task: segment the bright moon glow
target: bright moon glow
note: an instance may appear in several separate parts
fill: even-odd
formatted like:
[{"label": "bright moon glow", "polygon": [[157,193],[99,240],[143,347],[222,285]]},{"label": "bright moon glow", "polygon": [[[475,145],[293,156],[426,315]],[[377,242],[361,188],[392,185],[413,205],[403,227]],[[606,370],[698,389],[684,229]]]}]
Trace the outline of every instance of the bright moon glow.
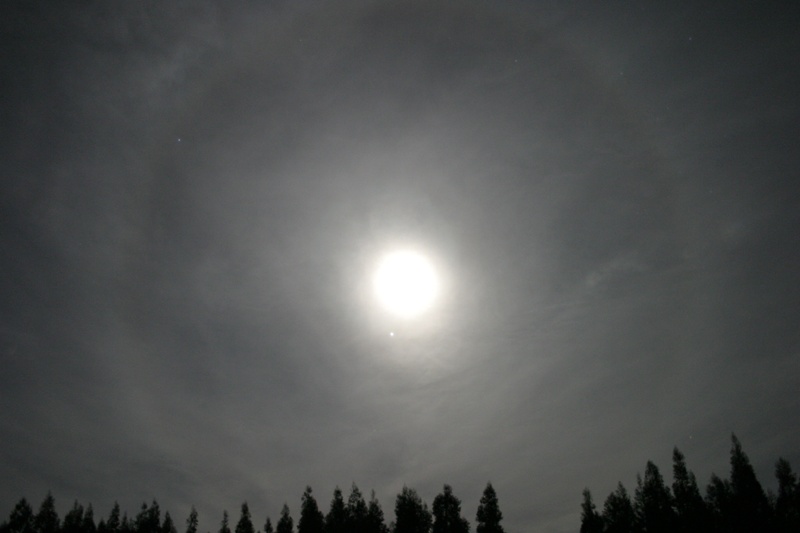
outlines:
[{"label": "bright moon glow", "polygon": [[381,304],[389,311],[396,315],[407,318],[415,317],[430,307],[438,294],[438,284],[435,271],[431,263],[421,254],[411,251],[398,251],[386,255],[379,264],[373,280],[376,295]]}]

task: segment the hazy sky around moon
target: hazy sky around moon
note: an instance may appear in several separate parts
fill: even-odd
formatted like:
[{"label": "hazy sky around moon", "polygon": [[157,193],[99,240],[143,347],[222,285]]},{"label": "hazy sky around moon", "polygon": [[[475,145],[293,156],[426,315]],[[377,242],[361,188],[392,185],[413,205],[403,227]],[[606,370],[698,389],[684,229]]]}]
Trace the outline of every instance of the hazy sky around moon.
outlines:
[{"label": "hazy sky around moon", "polygon": [[[493,481],[509,532],[577,530],[581,492],[588,485],[601,502],[620,480],[631,490],[649,458],[668,476],[672,446],[680,446],[702,485],[712,472],[726,475],[730,433],[736,432],[765,486],[774,487],[771,471],[779,455],[800,467],[798,418],[800,294],[796,280],[800,259],[796,138],[800,138],[798,7],[702,2],[675,4],[569,2],[93,3],[6,2],[0,7],[3,89],[0,146],[4,176],[0,185],[0,358],[0,512],[8,512],[22,495],[37,504],[52,489],[62,514],[74,499],[93,503],[97,517],[106,516],[116,498],[129,514],[154,497],[180,522],[196,504],[204,532],[247,499],[258,525],[288,502],[296,519],[303,489],[310,484],[324,509],[335,486],[374,489],[390,520],[395,496],[405,483],[429,502],[449,482],[471,523],[486,480]],[[376,311],[370,273],[378,257],[398,243],[414,243],[444,267],[440,296],[423,321],[398,321]]]}]

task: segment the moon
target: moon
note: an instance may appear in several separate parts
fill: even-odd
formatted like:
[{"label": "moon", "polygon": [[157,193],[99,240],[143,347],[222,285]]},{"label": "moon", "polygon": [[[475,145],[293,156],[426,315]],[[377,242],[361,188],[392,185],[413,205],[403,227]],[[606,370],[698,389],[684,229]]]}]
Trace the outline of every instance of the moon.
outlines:
[{"label": "moon", "polygon": [[373,279],[373,285],[376,298],[383,308],[394,315],[403,318],[415,318],[430,308],[435,301],[439,291],[439,284],[435,269],[431,261],[421,253],[411,250],[398,250],[385,254],[378,264]]}]

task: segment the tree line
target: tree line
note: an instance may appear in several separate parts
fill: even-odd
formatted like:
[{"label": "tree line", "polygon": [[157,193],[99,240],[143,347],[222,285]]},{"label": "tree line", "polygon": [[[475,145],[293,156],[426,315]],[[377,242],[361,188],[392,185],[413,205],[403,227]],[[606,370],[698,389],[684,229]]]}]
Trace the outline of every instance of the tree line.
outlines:
[{"label": "tree line", "polygon": [[[434,498],[431,510],[415,490],[404,486],[395,499],[394,520],[386,524],[382,508],[373,491],[369,500],[365,500],[357,486],[353,484],[347,502],[338,486],[334,491],[328,514],[322,514],[310,487],[306,487],[301,499],[300,516],[296,528],[288,505],[284,504],[275,526],[268,515],[262,529],[256,530],[247,502],[243,503],[238,521],[232,531],[228,512],[225,510],[217,533],[315,533],[469,533],[470,524],[461,514],[461,502],[453,493],[451,486],[444,485],[443,491]],[[115,503],[108,517],[95,522],[92,505],[83,506],[76,501],[61,521],[56,511],[54,497],[49,492],[36,513],[24,497],[15,505],[8,519],[0,525],[0,533],[178,533],[178,529],[168,511],[163,514],[156,500],[149,504],[143,503],[137,514],[131,518]],[[488,483],[483,492],[476,514],[476,533],[505,533],[501,524],[502,516],[494,488]],[[185,524],[185,533],[197,533],[199,521],[196,509],[193,505]]]},{"label": "tree line", "polygon": [[580,533],[800,533],[800,484],[788,461],[780,457],[776,464],[774,473],[778,481],[778,494],[764,491],[756,476],[753,468],[738,439],[733,434],[730,456],[730,479],[723,479],[712,473],[703,497],[693,473],[687,468],[684,456],[676,446],[673,451],[673,480],[671,488],[667,486],[657,466],[651,461],[647,462],[643,478],[637,474],[637,485],[632,499],[621,482],[605,501],[602,511],[598,511],[588,488],[583,491]]}]

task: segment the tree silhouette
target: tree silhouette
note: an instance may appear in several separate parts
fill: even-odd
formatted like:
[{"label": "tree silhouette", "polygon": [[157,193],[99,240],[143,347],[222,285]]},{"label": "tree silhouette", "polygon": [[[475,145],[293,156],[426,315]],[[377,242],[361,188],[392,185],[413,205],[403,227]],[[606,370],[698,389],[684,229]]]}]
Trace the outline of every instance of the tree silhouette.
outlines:
[{"label": "tree silhouette", "polygon": [[83,517],[83,507],[76,501],[74,501],[73,506],[67,513],[64,518],[61,531],[63,533],[82,533]]},{"label": "tree silhouette", "polygon": [[581,522],[580,533],[603,533],[603,520],[596,510],[595,504],[593,502],[590,490],[586,487],[583,492],[583,501],[581,506],[582,510],[581,515]]},{"label": "tree silhouette", "polygon": [[[684,456],[677,448],[673,449],[672,487],[667,487],[656,465],[648,460],[643,476],[637,476],[637,486],[633,501],[621,482],[606,500],[602,512],[598,513],[588,488],[583,490],[580,533],[752,533],[800,533],[800,484],[788,461],[780,457],[775,466],[775,474],[778,484],[777,494],[766,495],[738,439],[732,434],[730,481],[712,474],[703,498],[694,475],[687,467]],[[346,504],[339,488],[335,488],[329,513],[323,516],[309,486],[303,493],[298,533],[469,533],[469,524],[461,513],[461,501],[453,494],[452,487],[445,484],[442,492],[435,497],[430,511],[415,490],[404,486],[395,501],[395,519],[387,528],[383,510],[373,491],[368,503],[354,482]],[[8,519],[0,524],[0,533],[178,533],[168,511],[160,522],[161,511],[155,498],[149,506],[144,502],[132,521],[115,501],[108,518],[95,525],[92,504],[83,507],[77,500],[60,522],[52,494],[48,493],[35,515],[25,497],[19,500]],[[504,533],[496,494],[490,482],[486,484],[476,514],[476,533]],[[284,504],[275,530],[267,516],[263,533],[293,533],[293,524],[288,505]],[[248,504],[244,502],[234,533],[255,533]],[[193,506],[186,522],[186,533],[198,533],[197,509]],[[219,533],[231,533],[228,512],[224,511]]]},{"label": "tree silhouette", "polygon": [[629,533],[634,530],[635,522],[635,515],[633,505],[627,491],[621,482],[619,482],[616,490],[609,494],[604,504],[602,516],[605,533]]},{"label": "tree silhouette", "polygon": [[491,483],[487,483],[479,504],[476,515],[476,533],[505,533],[500,523],[502,519],[502,514],[500,510],[496,493]]},{"label": "tree silhouette", "polygon": [[644,480],[637,475],[637,487],[634,499],[634,508],[637,527],[649,533],[671,533],[674,528],[674,513],[672,505],[672,498],[669,490],[665,484],[658,468],[652,461],[648,461],[646,465]]},{"label": "tree silhouette", "polygon": [[672,494],[666,486],[656,465],[652,461],[647,462],[644,478],[637,476],[637,487],[633,503],[634,524],[629,524],[630,500],[621,483],[606,501],[600,523],[588,488],[583,491],[581,533],[610,533],[629,531],[636,533],[659,533],[663,532],[690,533],[712,532],[717,533],[784,533],[800,531],[800,485],[788,462],[783,459],[777,461],[775,473],[778,483],[778,494],[767,497],[737,437],[733,434],[730,456],[731,472],[730,481],[713,474],[706,488],[705,498],[701,497],[695,476],[686,466],[684,455],[677,448],[673,448],[673,473]]},{"label": "tree silhouette", "polygon": [[374,489],[371,493],[371,497],[368,504],[366,533],[389,533],[386,525],[385,524],[384,514],[381,506],[375,495]]},{"label": "tree silhouette", "polygon": [[134,533],[134,529],[133,525],[131,521],[128,517],[126,512],[125,512],[120,523],[119,529],[120,533]]},{"label": "tree silhouette", "polygon": [[281,511],[281,514],[276,527],[276,533],[293,533],[293,522],[288,505],[284,504]]},{"label": "tree silhouette", "polygon": [[186,521],[186,533],[197,533],[198,523],[198,514],[193,504],[190,513]]},{"label": "tree silhouette", "polygon": [[118,502],[115,501],[107,521],[105,523],[105,533],[120,533],[121,524],[120,513],[120,508]]},{"label": "tree silhouette", "polygon": [[716,474],[712,474],[711,478],[706,490],[706,504],[711,516],[712,526],[713,531],[722,532],[731,532],[732,503],[732,489],[729,481],[719,478]]},{"label": "tree silhouette", "polygon": [[162,524],[160,529],[161,533],[177,533],[177,530],[171,517],[169,512],[166,510]]},{"label": "tree silhouette", "polygon": [[346,507],[346,529],[348,533],[366,533],[368,525],[367,520],[368,510],[367,505],[358,487],[353,483]]},{"label": "tree silhouette", "polygon": [[56,511],[54,498],[49,491],[42,502],[34,520],[34,526],[36,533],[59,533],[60,527],[60,520]]},{"label": "tree silhouette", "polygon": [[672,487],[673,491],[676,526],[676,533],[702,533],[708,531],[710,525],[707,509],[699,490],[694,474],[687,469],[684,456],[676,446],[673,451],[673,482]]},{"label": "tree silhouette", "polygon": [[245,501],[241,507],[240,519],[237,524],[235,529],[235,533],[256,533],[251,519],[251,516],[248,505]]},{"label": "tree silhouette", "polygon": [[395,524],[393,533],[429,533],[431,528],[432,518],[430,512],[415,490],[404,486],[397,498],[395,504]]},{"label": "tree silhouette", "polygon": [[83,514],[83,518],[81,522],[81,529],[82,533],[96,533],[96,526],[94,521],[93,508],[90,502],[85,509]]},{"label": "tree silhouette", "polygon": [[324,527],[324,518],[323,513],[319,510],[317,502],[313,496],[311,487],[307,486],[301,498],[301,511],[298,523],[298,533],[323,533]]},{"label": "tree silhouette", "polygon": [[432,533],[469,533],[469,524],[467,520],[461,516],[461,502],[453,493],[450,485],[445,484],[442,492],[434,498],[432,506],[433,516]]},{"label": "tree silhouette", "polygon": [[23,496],[18,502],[13,509],[4,528],[9,533],[34,533],[35,529],[34,520],[35,520],[32,508]]},{"label": "tree silhouette", "polygon": [[324,529],[326,533],[345,533],[347,517],[346,509],[341,490],[337,487],[335,487],[328,514],[325,517]]},{"label": "tree silhouette", "polygon": [[143,503],[134,521],[134,528],[137,533],[160,533],[161,527],[160,508],[156,500],[154,498],[149,508],[146,503]]},{"label": "tree silhouette", "polygon": [[777,533],[787,533],[800,531],[800,487],[788,461],[779,457],[775,467],[775,475],[778,481],[778,493],[775,500],[775,525]]},{"label": "tree silhouette", "polygon": [[764,531],[769,525],[769,503],[761,485],[758,481],[748,457],[744,452],[738,439],[732,434],[732,443],[730,463],[731,467],[731,476],[730,481],[732,504],[732,524],[734,532],[743,532]]},{"label": "tree silhouette", "polygon": [[229,525],[229,518],[228,513],[225,509],[223,512],[223,518],[220,526],[219,533],[231,533],[231,531]]}]

